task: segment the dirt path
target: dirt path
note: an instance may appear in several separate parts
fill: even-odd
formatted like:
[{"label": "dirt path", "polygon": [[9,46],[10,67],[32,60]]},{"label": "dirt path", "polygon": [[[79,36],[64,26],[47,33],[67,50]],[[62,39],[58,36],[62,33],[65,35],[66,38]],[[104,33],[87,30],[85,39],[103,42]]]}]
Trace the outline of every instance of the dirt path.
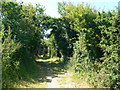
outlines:
[{"label": "dirt path", "polygon": [[[20,89],[20,87],[23,88],[89,88],[89,86],[85,83],[83,82],[85,81],[73,80],[74,77],[71,77],[75,74],[69,71],[67,71],[62,68],[61,69],[61,65],[53,63],[51,64],[45,63],[44,65],[43,63],[37,66],[40,68],[40,69],[38,73],[38,76],[33,79],[29,81],[24,81],[20,82],[23,84],[18,86]],[[78,82],[75,82],[76,81]]]},{"label": "dirt path", "polygon": [[49,75],[47,76],[46,77],[49,82],[47,82],[47,87],[45,88],[89,88],[89,86],[87,84],[83,83],[77,83],[73,82],[71,77],[73,74],[73,73],[68,71],[64,72],[60,72],[62,73],[57,75],[59,76],[55,77],[54,74],[51,73],[51,71],[48,72]]},{"label": "dirt path", "polygon": [[70,79],[71,74],[67,72],[66,73],[62,72],[61,71],[61,75],[60,73],[56,78],[49,70],[48,74],[50,75],[46,76],[46,77],[48,81],[47,85],[48,83],[47,87],[48,86],[47,88],[73,88],[74,87],[74,83],[71,83],[71,77]]}]

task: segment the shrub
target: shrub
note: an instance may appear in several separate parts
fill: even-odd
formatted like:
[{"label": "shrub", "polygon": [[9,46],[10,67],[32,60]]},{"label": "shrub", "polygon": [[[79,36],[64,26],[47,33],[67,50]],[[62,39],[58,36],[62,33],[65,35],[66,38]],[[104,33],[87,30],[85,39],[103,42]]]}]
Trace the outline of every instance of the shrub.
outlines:
[{"label": "shrub", "polygon": [[[2,43],[2,84],[4,88],[10,86],[12,86],[15,82],[16,81],[18,80],[18,76],[17,71],[18,71],[20,62],[14,58],[13,57],[16,52],[20,47],[20,43],[16,43],[13,38],[12,40],[11,37],[11,33],[10,28],[9,30],[5,32],[3,31],[1,31],[1,32],[3,36],[3,40],[4,39]],[[7,37],[5,37],[4,38],[5,34],[7,34]]]}]

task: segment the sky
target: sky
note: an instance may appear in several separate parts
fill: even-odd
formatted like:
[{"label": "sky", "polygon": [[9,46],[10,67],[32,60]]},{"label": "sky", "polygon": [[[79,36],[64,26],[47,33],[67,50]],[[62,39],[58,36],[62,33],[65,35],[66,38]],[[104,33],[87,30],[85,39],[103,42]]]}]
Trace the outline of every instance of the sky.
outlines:
[{"label": "sky", "polygon": [[46,14],[51,16],[54,17],[60,17],[60,15],[58,13],[57,7],[58,9],[57,3],[60,2],[64,2],[62,1],[68,2],[69,2],[69,1],[74,3],[77,4],[82,3],[82,2],[90,4],[93,8],[94,7],[99,10],[103,10],[104,8],[105,11],[110,10],[115,10],[115,6],[118,6],[118,3],[120,0],[16,0],[17,2],[21,2],[22,1],[27,4],[28,3],[30,3],[34,5],[36,4],[40,4],[44,6],[46,10],[45,11]]}]

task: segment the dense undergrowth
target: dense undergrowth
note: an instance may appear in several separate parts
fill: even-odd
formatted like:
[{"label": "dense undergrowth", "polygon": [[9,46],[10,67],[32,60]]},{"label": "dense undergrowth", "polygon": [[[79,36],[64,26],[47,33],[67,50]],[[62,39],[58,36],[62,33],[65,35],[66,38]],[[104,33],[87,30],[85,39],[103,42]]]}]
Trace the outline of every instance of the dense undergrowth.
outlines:
[{"label": "dense undergrowth", "polygon": [[[74,7],[73,11],[67,13],[67,18],[68,16],[73,18],[70,19],[74,21],[74,29],[79,32],[79,40],[74,43],[74,51],[73,56],[70,61],[71,66],[70,67],[74,68],[75,73],[79,73],[77,74],[82,77],[80,78],[85,80],[95,87],[99,87],[99,88],[103,87],[114,88],[120,88],[119,85],[120,87],[120,66],[120,55],[119,57],[120,51],[120,29],[119,31],[120,26],[119,21],[120,23],[119,15],[118,13],[113,11],[111,12],[99,12],[95,11],[89,7],[83,7],[82,5],[80,9],[79,6],[71,6],[69,7]],[[85,12],[79,12],[75,13],[75,10],[81,10],[79,9],[83,10]]]},{"label": "dense undergrowth", "polygon": [[11,2],[2,2],[2,27],[0,32],[2,37],[2,77],[2,87],[5,88],[12,88],[21,80],[28,80],[34,76],[38,72],[38,68],[35,63],[36,58],[38,53],[38,49],[41,44],[42,34],[42,27],[40,27],[40,24],[38,26],[37,23],[42,23],[41,22],[40,20],[39,22],[37,18],[43,16],[44,18],[45,14],[43,14],[44,9],[40,5],[36,5],[36,7],[33,7],[33,6],[29,4],[27,5],[23,5],[23,3]]},{"label": "dense undergrowth", "polygon": [[[19,82],[21,80],[29,80],[34,77],[37,73],[35,72],[38,72],[38,67],[36,67],[36,65],[34,61],[35,59],[32,55],[32,54],[29,56],[27,58],[26,54],[25,57],[23,57],[21,56],[20,52],[19,50],[21,49],[21,44],[14,41],[14,39],[11,39],[11,33],[9,29],[8,34],[7,39],[6,37],[2,45],[2,63],[3,61],[2,68],[2,87],[5,88],[11,88],[16,87],[16,86]],[[22,62],[21,59],[23,60],[27,59],[32,61],[25,62]],[[21,58],[19,58],[20,56],[22,57]],[[34,73],[36,74],[33,74]]]}]

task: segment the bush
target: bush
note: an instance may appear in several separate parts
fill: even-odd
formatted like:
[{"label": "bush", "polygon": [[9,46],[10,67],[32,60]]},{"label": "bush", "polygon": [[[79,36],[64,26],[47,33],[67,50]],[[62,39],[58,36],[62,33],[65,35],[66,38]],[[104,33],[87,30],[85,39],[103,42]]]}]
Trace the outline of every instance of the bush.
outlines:
[{"label": "bush", "polygon": [[[13,57],[16,52],[20,47],[20,43],[16,43],[13,38],[12,40],[11,37],[11,33],[10,28],[7,32],[1,31],[1,32],[3,36],[4,39],[2,45],[2,84],[4,88],[7,87],[12,86],[15,82],[16,81],[18,80],[18,75],[20,74],[17,74],[18,69],[19,71],[19,66],[20,62],[14,58]],[[7,33],[7,37],[4,37],[5,35],[5,33]]]},{"label": "bush", "polygon": [[[88,12],[85,8],[85,10],[82,16],[83,16],[86,22],[79,21],[79,20],[73,24],[77,27],[73,28],[76,30],[80,30],[79,33],[79,39],[74,45],[74,53],[72,58],[70,62],[72,65],[75,71],[75,72],[79,72],[82,77],[91,84],[95,86],[93,87],[104,87],[119,88],[120,84],[119,75],[120,77],[120,70],[119,72],[120,66],[119,68],[120,62],[119,63],[120,57],[120,55],[119,57],[120,51],[119,47],[120,41],[120,34],[118,21],[119,23],[120,21],[118,18],[118,13],[116,12],[96,12],[98,13],[97,15],[95,11],[93,14],[97,16],[90,20],[89,22],[89,19],[85,18],[84,15],[88,15],[89,16]],[[90,23],[90,27],[85,25],[89,25]],[[91,22],[88,24],[86,23]],[[83,22],[82,23],[82,24],[79,23]],[[94,26],[91,25],[94,24]],[[78,15],[79,17],[79,14]]]}]

